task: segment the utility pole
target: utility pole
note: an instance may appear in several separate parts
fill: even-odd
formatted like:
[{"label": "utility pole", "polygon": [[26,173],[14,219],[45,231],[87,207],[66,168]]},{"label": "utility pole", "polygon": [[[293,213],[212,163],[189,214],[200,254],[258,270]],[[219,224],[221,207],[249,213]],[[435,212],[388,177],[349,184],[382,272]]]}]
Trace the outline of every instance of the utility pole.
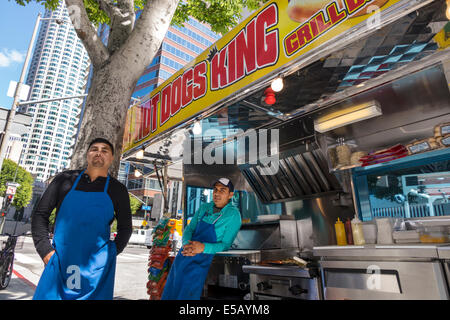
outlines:
[{"label": "utility pole", "polygon": [[5,156],[10,134],[10,128],[14,120],[15,115],[17,106],[19,101],[19,97],[24,80],[27,69],[28,64],[31,57],[32,51],[39,25],[41,17],[41,15],[39,12],[34,28],[31,40],[29,45],[24,63],[22,69],[20,78],[15,89],[14,98],[13,103],[11,109],[8,114],[5,125],[4,133],[1,141],[0,148],[0,172],[2,167],[3,161]]}]

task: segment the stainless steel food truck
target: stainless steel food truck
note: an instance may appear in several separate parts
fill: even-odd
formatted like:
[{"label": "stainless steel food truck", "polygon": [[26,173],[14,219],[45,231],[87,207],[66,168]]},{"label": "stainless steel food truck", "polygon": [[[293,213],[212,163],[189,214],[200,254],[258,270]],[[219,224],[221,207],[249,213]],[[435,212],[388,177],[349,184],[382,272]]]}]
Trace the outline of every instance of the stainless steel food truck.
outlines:
[{"label": "stainless steel food truck", "polygon": [[[351,0],[299,1],[275,0],[269,1],[129,110],[124,142],[123,160],[181,168],[183,188],[183,220],[187,224],[202,201],[211,200],[211,183],[222,176],[231,177],[236,191],[233,200],[241,212],[242,226],[231,248],[215,256],[204,287],[203,298],[212,299],[449,299],[450,259],[449,229],[450,223],[450,49],[450,4],[443,0]],[[144,157],[141,161],[135,155],[143,149]]]}]

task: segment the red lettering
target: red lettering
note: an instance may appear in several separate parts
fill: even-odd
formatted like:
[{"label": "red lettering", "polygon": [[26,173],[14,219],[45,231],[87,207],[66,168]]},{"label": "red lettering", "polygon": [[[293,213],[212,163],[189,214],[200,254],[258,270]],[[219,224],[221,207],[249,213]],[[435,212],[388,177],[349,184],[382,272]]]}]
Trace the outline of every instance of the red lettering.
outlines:
[{"label": "red lettering", "polygon": [[313,39],[313,37],[310,30],[309,24],[306,24],[297,30],[297,36],[299,43],[299,47],[303,47],[305,44]]},{"label": "red lettering", "polygon": [[206,74],[206,63],[203,61],[195,66],[194,69],[194,88],[193,93],[194,95],[194,99],[197,99],[206,94],[207,87],[206,82],[207,81]]},{"label": "red lettering", "polygon": [[245,75],[250,73],[256,70],[255,44],[255,20],[252,20],[246,27],[246,28],[239,33],[236,38],[236,78],[239,79]]},{"label": "red lettering", "polygon": [[142,112],[143,116],[141,118],[141,139],[148,135],[150,133],[151,113],[151,107],[150,100],[147,100],[141,107]]},{"label": "red lettering", "polygon": [[162,90],[161,106],[160,111],[160,126],[166,122],[170,117],[171,107],[171,83]]},{"label": "red lettering", "polygon": [[349,14],[351,14],[355,11],[363,6],[366,2],[366,0],[345,0],[344,2],[347,8]]},{"label": "red lettering", "polygon": [[293,33],[285,39],[285,46],[287,54],[290,55],[296,51],[299,47],[299,45],[296,33]]},{"label": "red lettering", "polygon": [[327,21],[326,23],[325,18],[322,12],[316,16],[315,21],[316,21],[319,34],[322,33],[332,26],[330,21]]},{"label": "red lettering", "polygon": [[228,81],[227,76],[227,68],[225,63],[227,56],[227,49],[226,47],[218,53],[216,53],[211,62],[211,89],[214,90],[218,89],[227,85]]},{"label": "red lettering", "polygon": [[310,22],[311,31],[314,38],[319,35],[319,32],[318,27],[316,23],[315,18],[313,18]]},{"label": "red lettering", "polygon": [[330,20],[333,25],[340,21],[341,20],[346,17],[346,13],[343,9],[340,13],[338,10],[336,3],[332,3],[327,9],[328,15]]},{"label": "red lettering", "polygon": [[171,105],[171,115],[175,115],[181,108],[181,104],[182,82],[182,77],[178,77],[177,79],[172,82],[172,86]]},{"label": "red lettering", "polygon": [[183,74],[182,87],[182,106],[183,108],[189,104],[192,100],[193,94],[192,86],[193,74],[193,69],[189,69]]},{"label": "red lettering", "polygon": [[158,104],[160,95],[159,93],[151,98],[151,115],[152,113],[151,120],[151,126],[152,132],[156,131],[157,127],[157,116]]},{"label": "red lettering", "polygon": [[273,26],[277,24],[278,17],[277,10],[275,5],[271,5],[259,14],[256,20],[256,25],[255,27],[256,33],[257,63],[259,67],[270,65],[276,62],[278,57],[278,31],[277,29],[267,33],[266,30]]},{"label": "red lettering", "polygon": [[228,71],[228,83],[233,83],[236,79],[236,65],[235,61],[236,51],[236,44],[234,39],[229,43],[228,48],[228,59],[227,63]]}]

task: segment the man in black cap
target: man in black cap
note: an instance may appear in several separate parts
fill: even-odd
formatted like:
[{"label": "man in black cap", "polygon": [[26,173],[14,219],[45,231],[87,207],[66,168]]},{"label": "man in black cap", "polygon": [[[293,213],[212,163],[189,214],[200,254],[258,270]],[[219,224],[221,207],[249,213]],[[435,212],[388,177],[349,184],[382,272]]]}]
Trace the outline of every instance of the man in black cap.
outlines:
[{"label": "man in black cap", "polygon": [[241,226],[241,219],[240,212],[230,201],[234,193],[234,187],[229,178],[221,178],[213,183],[213,202],[202,204],[183,233],[182,242],[183,246],[176,258],[171,268],[164,290],[162,297],[163,300],[196,300],[200,299],[203,286],[215,253],[229,249],[237,234]]},{"label": "man in black cap", "polygon": [[[107,139],[98,138],[91,141],[86,154],[87,169],[65,171],[56,176],[47,188],[32,215],[32,236],[36,249],[46,266],[38,284],[33,298],[37,300],[56,300],[89,299],[112,300],[113,295],[116,260],[116,255],[123,251],[132,233],[132,221],[129,197],[126,187],[107,173],[114,158],[114,147]],[[49,237],[49,220],[52,210],[56,209],[54,234],[52,243]],[[114,241],[110,241],[110,227],[114,219],[117,219],[117,235]]]}]

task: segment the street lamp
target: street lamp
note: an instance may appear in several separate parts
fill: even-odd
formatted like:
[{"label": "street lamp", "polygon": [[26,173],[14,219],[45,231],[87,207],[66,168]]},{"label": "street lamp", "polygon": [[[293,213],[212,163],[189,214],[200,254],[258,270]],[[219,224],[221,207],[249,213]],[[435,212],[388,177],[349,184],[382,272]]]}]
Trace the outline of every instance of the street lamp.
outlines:
[{"label": "street lamp", "polygon": [[19,82],[17,84],[14,93],[13,101],[11,109],[7,117],[5,125],[4,133],[1,140],[0,149],[0,172],[2,167],[2,166],[8,144],[10,128],[14,120],[16,109],[19,104],[19,98],[22,87],[24,81],[27,68],[31,57],[32,51],[39,25],[40,21],[47,20],[56,20],[56,24],[60,24],[71,21],[55,18],[41,18],[41,14],[39,12],[38,14],[30,42],[28,47],[26,57],[22,69]]}]

